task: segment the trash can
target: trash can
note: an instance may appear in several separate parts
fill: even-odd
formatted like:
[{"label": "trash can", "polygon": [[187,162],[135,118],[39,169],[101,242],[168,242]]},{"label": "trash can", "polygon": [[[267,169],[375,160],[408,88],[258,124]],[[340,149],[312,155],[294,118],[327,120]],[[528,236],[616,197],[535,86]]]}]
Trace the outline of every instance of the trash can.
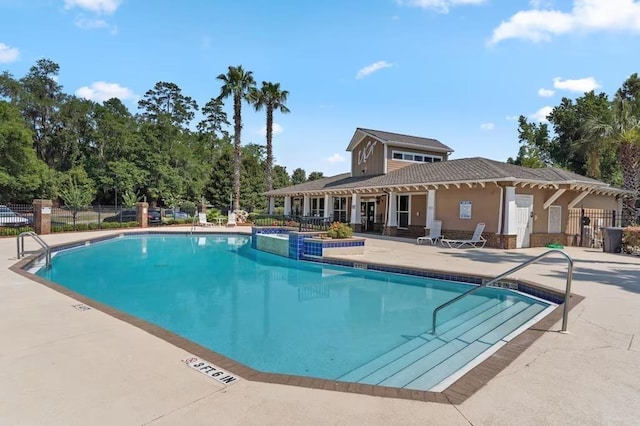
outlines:
[{"label": "trash can", "polygon": [[603,230],[604,234],[603,243],[603,252],[612,253],[620,253],[622,249],[622,241],[623,227],[604,227]]}]

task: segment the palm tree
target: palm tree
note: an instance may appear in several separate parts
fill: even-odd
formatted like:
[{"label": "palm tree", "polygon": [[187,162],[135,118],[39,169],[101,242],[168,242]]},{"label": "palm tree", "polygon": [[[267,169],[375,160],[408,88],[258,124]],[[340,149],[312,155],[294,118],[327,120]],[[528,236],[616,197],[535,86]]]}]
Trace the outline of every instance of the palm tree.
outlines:
[{"label": "palm tree", "polygon": [[254,89],[251,93],[252,101],[256,111],[260,111],[264,107],[266,110],[266,162],[265,166],[266,170],[266,190],[270,192],[273,188],[273,149],[272,145],[273,129],[273,112],[278,110],[282,113],[289,113],[290,111],[285,105],[289,92],[285,90],[280,90],[280,83],[273,83],[263,81],[261,90]]},{"label": "palm tree", "polygon": [[221,74],[216,77],[223,82],[218,100],[232,96],[234,105],[234,165],[233,188],[233,211],[240,210],[239,198],[240,200],[240,179],[241,157],[241,131],[242,127],[241,112],[242,101],[246,100],[250,102],[249,94],[255,87],[255,82],[252,71],[245,71],[240,64],[238,67],[229,66],[227,74]]},{"label": "palm tree", "polygon": [[640,192],[640,118],[632,113],[632,106],[630,102],[618,96],[614,101],[613,113],[606,117],[592,117],[585,123],[584,130],[591,141],[594,153],[600,152],[603,144],[612,144],[617,149],[618,159],[623,178],[623,188],[632,191],[633,196],[626,199],[624,210],[625,215],[632,220],[636,220],[636,205]]}]

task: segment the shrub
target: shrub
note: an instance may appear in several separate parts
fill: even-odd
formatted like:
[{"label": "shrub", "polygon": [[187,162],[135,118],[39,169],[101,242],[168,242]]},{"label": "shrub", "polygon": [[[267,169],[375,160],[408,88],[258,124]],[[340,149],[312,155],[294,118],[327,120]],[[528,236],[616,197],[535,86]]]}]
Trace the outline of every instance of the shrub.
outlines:
[{"label": "shrub", "polygon": [[628,227],[624,229],[623,234],[623,246],[625,246],[627,252],[633,252],[640,248],[640,227],[636,226],[637,227]]},{"label": "shrub", "polygon": [[194,216],[196,213],[196,205],[194,202],[190,201],[185,201],[181,206],[181,211],[182,211],[186,213],[190,216]]},{"label": "shrub", "polygon": [[350,238],[353,234],[353,230],[348,224],[344,223],[337,222],[333,222],[327,231],[326,235],[332,238],[337,239]]},{"label": "shrub", "polygon": [[207,215],[207,219],[209,222],[213,222],[215,218],[223,216],[220,210],[216,209],[208,209],[206,215]]}]

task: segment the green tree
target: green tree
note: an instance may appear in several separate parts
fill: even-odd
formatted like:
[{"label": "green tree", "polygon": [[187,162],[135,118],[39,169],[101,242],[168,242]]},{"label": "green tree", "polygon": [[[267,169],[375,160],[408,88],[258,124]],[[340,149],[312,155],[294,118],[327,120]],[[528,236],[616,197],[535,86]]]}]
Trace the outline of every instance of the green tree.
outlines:
[{"label": "green tree", "polygon": [[280,83],[263,82],[260,90],[256,89],[252,90],[250,94],[256,111],[261,111],[264,107],[266,111],[266,160],[265,164],[266,186],[266,191],[271,191],[273,187],[273,115],[274,111],[279,111],[282,113],[288,113],[291,111],[285,106],[288,96],[288,91],[280,89]]},{"label": "green tree", "polygon": [[640,117],[633,114],[633,105],[629,100],[619,97],[615,100],[613,114],[602,116],[594,116],[584,124],[584,131],[589,135],[591,139],[599,141],[603,145],[613,146],[617,151],[623,179],[623,188],[632,191],[635,196],[625,199],[624,210],[628,217],[636,219],[637,215],[636,205],[640,192]]},{"label": "green tree", "polygon": [[274,165],[274,176],[273,185],[275,189],[286,187],[291,185],[291,179],[287,172],[286,167],[278,165]]},{"label": "green tree", "polygon": [[265,147],[257,144],[248,144],[243,147],[242,156],[242,173],[241,178],[243,190],[241,196],[241,204],[246,211],[266,210],[266,199],[263,195],[265,184],[265,174],[263,173],[265,165]]},{"label": "green tree", "polygon": [[166,120],[172,124],[185,129],[193,119],[198,108],[197,104],[191,97],[183,95],[179,86],[174,83],[161,81],[156,83],[154,87],[146,92],[143,98],[138,103],[138,108],[143,110],[142,117],[147,120],[155,122],[162,122]]},{"label": "green tree", "polygon": [[66,177],[66,183],[61,186],[59,196],[64,201],[65,205],[72,213],[74,230],[76,227],[77,216],[78,212],[90,205],[95,198],[95,188],[83,168],[77,168],[69,171]]},{"label": "green tree", "polygon": [[307,180],[308,181],[312,181],[320,179],[324,177],[323,172],[314,171],[310,173],[309,174]]},{"label": "green tree", "polygon": [[291,178],[291,183],[294,185],[306,182],[307,180],[306,173],[304,169],[300,168],[296,168],[292,173]]},{"label": "green tree", "polygon": [[[589,140],[584,137],[583,127],[587,120],[595,116],[603,117],[610,111],[610,103],[606,94],[590,91],[573,101],[567,98],[563,98],[560,105],[553,109],[548,118],[553,127],[554,136],[549,145],[541,151],[548,153],[553,165],[571,170],[577,173],[600,179],[602,174],[611,175],[611,164],[602,164],[601,160],[604,154],[598,145],[591,144]],[[606,168],[606,172],[600,170]]]},{"label": "green tree", "polygon": [[55,189],[56,175],[42,161],[37,159],[33,144],[32,133],[23,120],[18,109],[5,101],[0,101],[0,203],[15,202],[31,202],[33,198],[50,197]]},{"label": "green tree", "polygon": [[227,74],[222,74],[218,75],[217,79],[223,82],[218,99],[223,99],[229,97],[233,98],[234,141],[233,174],[233,210],[240,210],[240,185],[241,163],[241,136],[242,124],[241,109],[243,100],[250,102],[250,98],[249,94],[255,86],[255,82],[252,71],[245,71],[240,64],[238,67],[229,66]]},{"label": "green tree", "polygon": [[637,73],[633,73],[622,85],[620,89],[616,93],[616,98],[627,101],[631,104],[631,113],[636,116],[640,115],[640,79]]},{"label": "green tree", "polygon": [[549,156],[548,149],[550,141],[548,128],[547,124],[529,123],[525,117],[521,115],[519,118],[518,138],[521,145],[516,159],[511,163],[525,167],[536,168],[545,167],[551,163]]},{"label": "green tree", "polygon": [[34,139],[34,145],[38,158],[44,161],[51,166],[54,159],[47,156],[51,147],[53,134],[58,122],[58,111],[66,96],[62,91],[62,86],[57,83],[57,79],[59,72],[59,65],[49,59],[40,59],[30,69],[28,74],[20,80],[21,87],[18,103],[24,117],[32,131]]}]

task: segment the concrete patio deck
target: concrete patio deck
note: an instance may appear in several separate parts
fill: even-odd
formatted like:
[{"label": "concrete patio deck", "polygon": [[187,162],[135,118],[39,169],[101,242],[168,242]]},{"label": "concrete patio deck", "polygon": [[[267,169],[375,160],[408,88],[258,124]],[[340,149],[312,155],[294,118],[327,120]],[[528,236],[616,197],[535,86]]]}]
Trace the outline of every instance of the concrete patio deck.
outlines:
[{"label": "concrete patio deck", "polygon": [[[8,270],[17,261],[15,238],[0,239],[0,367],[0,425],[90,425],[331,424],[443,424],[447,425],[638,424],[640,417],[640,257],[603,253],[594,249],[567,248],[567,253],[575,259],[573,292],[587,297],[569,313],[569,334],[559,334],[560,323],[547,332],[496,377],[460,405],[403,400],[248,381],[244,380],[226,387],[186,366],[181,360],[190,355],[184,350],[95,309],[82,311],[72,307],[79,302]],[[411,240],[366,236],[365,254],[345,257],[381,263],[494,276],[545,251],[540,249],[506,251],[489,249],[450,249],[437,246],[417,245]],[[519,272],[515,276],[559,289],[564,289],[565,262],[552,258]],[[115,231],[47,235],[42,238],[52,245],[106,235]],[[203,231],[248,232],[249,228],[199,228]],[[29,240],[26,248],[34,250],[37,246]],[[167,228],[182,233],[188,228]]]}]

